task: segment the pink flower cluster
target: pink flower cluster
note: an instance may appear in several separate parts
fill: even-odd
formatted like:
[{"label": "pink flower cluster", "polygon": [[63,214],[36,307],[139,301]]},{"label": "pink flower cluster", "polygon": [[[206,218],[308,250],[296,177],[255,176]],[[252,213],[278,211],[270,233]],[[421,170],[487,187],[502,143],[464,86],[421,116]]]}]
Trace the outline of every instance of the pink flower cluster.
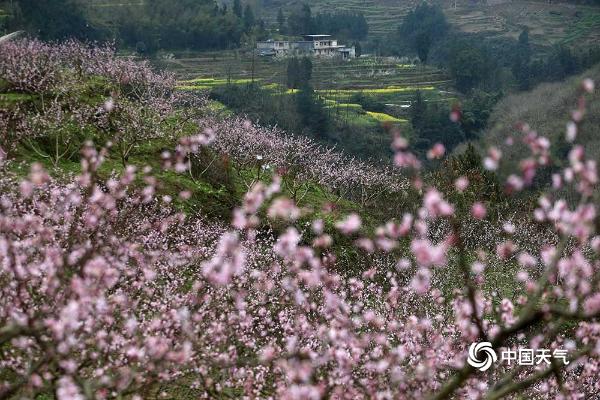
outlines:
[{"label": "pink flower cluster", "polygon": [[214,149],[231,157],[240,169],[256,168],[259,172],[250,179],[246,178],[249,187],[261,178],[260,172],[266,169],[279,172],[282,177],[284,185],[294,194],[295,200],[299,200],[306,191],[306,186],[312,182],[325,186],[340,197],[356,200],[365,206],[385,194],[398,194],[408,189],[408,182],[406,178],[393,169],[374,165],[348,157],[333,149],[324,147],[305,137],[295,137],[287,135],[278,129],[261,127],[240,119],[217,120],[205,119],[201,125],[210,128],[215,134]]},{"label": "pink flower cluster", "polygon": [[[9,91],[29,93],[47,100],[40,108],[24,102],[0,111],[0,136],[7,151],[12,150],[19,144],[24,144],[46,158],[50,158],[54,164],[77,153],[81,144],[80,136],[99,136],[105,142],[109,142],[125,164],[133,150],[146,140],[162,137],[169,138],[180,137],[184,131],[189,132],[198,108],[204,104],[205,99],[175,91],[176,81],[172,75],[154,72],[148,64],[117,56],[113,47],[95,47],[72,41],[55,44],[47,44],[33,39],[0,43],[0,76]],[[41,137],[48,137],[55,142],[54,150],[45,152],[37,148],[32,141]],[[175,125],[168,122],[176,112],[184,112],[181,119],[189,120],[190,124]],[[94,89],[100,81],[106,93],[95,93],[90,103],[88,89]]]},{"label": "pink flower cluster", "polygon": [[[401,194],[408,181],[396,171],[384,170],[352,160],[306,140],[284,137],[281,133],[232,119],[220,122],[205,117],[195,135],[172,141],[174,148],[160,156],[165,168],[186,172],[186,162],[206,144],[244,165],[260,166],[263,176],[248,181],[249,189],[230,224],[209,223],[200,216],[184,215],[156,195],[159,179],[150,175],[151,169],[127,166],[122,173],[103,180],[96,174],[111,150],[85,143],[81,152],[81,173],[74,178],[54,179],[37,163],[26,178],[20,178],[0,168],[0,399],[51,394],[60,399],[166,396],[183,386],[197,398],[233,397],[248,398],[321,399],[497,398],[514,394],[536,398],[594,398],[600,390],[597,374],[600,367],[599,233],[595,224],[597,207],[591,195],[598,190],[594,164],[577,148],[562,175],[581,200],[575,205],[550,188],[531,219],[537,221],[534,231],[551,231],[556,239],[527,249],[517,234],[527,223],[491,223],[482,201],[469,202],[468,224],[438,188],[426,186],[406,143],[397,137],[394,148],[399,166],[413,166],[413,182],[423,193],[413,207],[370,232],[358,212],[336,219],[328,211],[306,224],[301,217],[311,218],[288,197],[305,181],[319,182],[337,195],[370,201],[381,191]],[[569,364],[512,369],[502,364],[483,373],[466,363],[469,345],[475,341],[487,341],[496,352],[516,344],[532,348],[569,349]],[[165,94],[155,87],[144,93],[144,72],[123,75],[98,64],[68,64],[75,71],[91,69],[118,80],[141,99]],[[472,241],[468,228],[472,222],[484,225],[500,241],[493,251]],[[537,134],[527,138],[534,166],[549,162],[549,143]],[[496,168],[501,158],[498,150],[490,149],[486,166]],[[120,107],[118,98],[103,104],[103,113],[113,114]],[[518,178],[528,184],[533,171],[523,163]],[[333,238],[347,234],[356,246],[346,243],[342,250]],[[45,90],[41,82],[21,83],[22,90]],[[461,197],[468,192],[467,178],[455,182]],[[269,230],[266,217],[284,224],[277,233]],[[349,261],[358,253],[367,262],[358,270]],[[77,47],[69,47],[73,60],[87,52]],[[430,152],[433,158],[444,155],[440,147]],[[267,163],[280,173],[264,172]],[[325,221],[334,221],[330,232]]]}]

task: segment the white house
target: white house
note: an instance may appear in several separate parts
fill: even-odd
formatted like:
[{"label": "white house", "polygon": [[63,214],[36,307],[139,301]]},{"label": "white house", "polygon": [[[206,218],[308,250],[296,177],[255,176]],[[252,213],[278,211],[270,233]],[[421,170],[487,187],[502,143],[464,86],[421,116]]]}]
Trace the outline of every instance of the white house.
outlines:
[{"label": "white house", "polygon": [[356,55],[354,46],[350,47],[338,44],[337,40],[333,39],[331,35],[305,35],[303,41],[278,41],[270,40],[256,43],[260,55],[267,56],[284,57],[298,55],[304,55],[316,57],[340,57],[344,59],[356,58]]}]

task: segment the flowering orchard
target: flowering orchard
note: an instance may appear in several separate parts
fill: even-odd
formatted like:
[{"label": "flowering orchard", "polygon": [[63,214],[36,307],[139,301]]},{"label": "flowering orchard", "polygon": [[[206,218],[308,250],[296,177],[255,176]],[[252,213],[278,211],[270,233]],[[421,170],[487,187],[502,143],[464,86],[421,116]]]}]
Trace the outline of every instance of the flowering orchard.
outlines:
[{"label": "flowering orchard", "polygon": [[[576,142],[579,125],[585,113],[585,94],[594,90],[592,81],[584,81],[580,101],[566,132],[573,145],[567,168],[557,173],[530,219],[552,239],[535,247],[521,245],[520,231],[532,232],[530,227],[508,222],[493,227],[485,204],[478,200],[469,205],[470,215],[461,215],[443,192],[428,184],[406,140],[397,134],[393,142],[396,171],[376,170],[355,161],[348,161],[350,174],[344,173],[346,158],[302,139],[293,140],[236,119],[222,122],[203,117],[163,86],[166,81],[135,62],[115,59],[108,50],[89,49],[76,44],[47,45],[33,41],[3,45],[0,72],[16,93],[53,94],[45,105],[66,100],[56,94],[62,80],[96,77],[123,91],[90,98],[97,121],[118,125],[97,136],[98,142],[84,140],[79,153],[81,167],[76,176],[54,177],[38,163],[32,164],[26,177],[13,173],[14,155],[23,142],[40,143],[30,125],[13,122],[39,113],[39,109],[17,110],[8,122],[3,115],[0,178],[0,399],[54,396],[59,399],[192,397],[196,398],[375,399],[496,399],[522,392],[533,398],[597,398],[600,389],[597,377],[600,364],[600,237],[596,231],[597,166]],[[230,221],[216,222],[178,212],[172,203],[191,194],[187,191],[160,196],[156,168],[131,165],[119,146],[119,134],[150,141],[156,135],[173,146],[157,155],[162,169],[187,174],[190,160],[207,145],[232,159],[241,170],[246,163],[247,192]],[[355,193],[388,190],[399,194],[410,186],[421,194],[412,209],[368,233],[359,214],[349,214],[330,227],[318,217],[306,227],[298,222],[310,216],[292,200],[302,182],[320,182],[336,196],[363,197]],[[568,351],[568,362],[537,363],[531,366],[494,364],[484,373],[466,361],[473,342],[490,342],[486,350],[506,354],[516,347]],[[552,162],[549,142],[526,125],[519,126],[531,154],[506,183],[511,194],[526,190],[540,169]],[[360,273],[350,273],[337,256],[336,237],[346,236],[357,250],[373,255],[371,264]],[[157,129],[142,133],[139,116],[118,111],[127,102],[147,105],[160,116]],[[496,251],[485,251],[470,236],[469,225],[488,223]],[[489,290],[488,279],[500,269],[512,295],[500,298],[498,290]],[[491,148],[483,163],[492,171],[502,163],[502,153]],[[103,165],[115,157],[127,166],[109,176],[101,173]],[[193,120],[197,130],[191,134],[178,130],[191,125],[168,122],[173,117]],[[455,194],[467,193],[471,184],[466,176],[456,180]],[[285,225],[278,234],[265,228],[271,219]],[[449,290],[446,275],[458,271],[459,281]],[[64,119],[77,118],[77,112],[63,104]],[[575,193],[576,205],[560,198],[565,190]],[[445,149],[436,145],[428,157],[443,157]],[[273,166],[272,170],[256,164],[257,160]],[[523,209],[520,221],[529,221]],[[83,123],[86,129],[98,122]]]},{"label": "flowering orchard", "polygon": [[373,165],[348,157],[330,148],[326,148],[305,137],[292,137],[276,129],[260,127],[239,119],[220,121],[205,118],[200,125],[218,133],[213,147],[220,152],[231,156],[242,169],[255,168],[259,171],[245,178],[248,187],[260,179],[262,170],[272,170],[280,174],[295,200],[301,199],[306,192],[309,183],[315,183],[327,187],[336,197],[353,199],[365,207],[386,193],[400,194],[408,188],[408,181],[396,170]]},{"label": "flowering orchard", "polygon": [[[18,144],[24,145],[40,156],[51,160],[55,166],[63,159],[75,156],[86,138],[92,138],[102,143],[110,142],[124,165],[135,148],[146,141],[159,138],[174,138],[186,130],[188,121],[195,117],[195,110],[203,105],[204,100],[175,91],[175,80],[171,75],[155,73],[146,63],[116,57],[111,47],[93,47],[70,41],[65,43],[52,45],[33,40],[3,43],[0,61],[0,74],[3,84],[11,91],[30,95],[31,100],[24,105],[8,106],[0,112],[0,133],[6,152],[12,152]],[[177,122],[174,118],[175,113],[182,113]]]}]

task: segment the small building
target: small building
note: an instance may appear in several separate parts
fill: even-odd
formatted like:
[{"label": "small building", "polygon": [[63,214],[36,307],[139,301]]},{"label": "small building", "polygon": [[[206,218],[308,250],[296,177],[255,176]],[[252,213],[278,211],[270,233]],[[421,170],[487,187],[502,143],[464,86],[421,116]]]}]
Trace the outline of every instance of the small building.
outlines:
[{"label": "small building", "polygon": [[340,54],[343,59],[351,59],[356,58],[356,51],[354,46],[350,46],[352,47],[342,47],[338,49],[338,50]]},{"label": "small building", "polygon": [[260,56],[273,56],[282,57],[288,55],[292,50],[292,42],[286,41],[277,41],[269,40],[262,42],[257,42],[257,48]]},{"label": "small building", "polygon": [[278,41],[270,40],[257,43],[257,48],[261,56],[287,57],[290,56],[306,56],[330,58],[339,57],[345,59],[356,58],[355,48],[338,44],[337,40],[333,39],[331,35],[322,35],[304,35],[302,41]]}]

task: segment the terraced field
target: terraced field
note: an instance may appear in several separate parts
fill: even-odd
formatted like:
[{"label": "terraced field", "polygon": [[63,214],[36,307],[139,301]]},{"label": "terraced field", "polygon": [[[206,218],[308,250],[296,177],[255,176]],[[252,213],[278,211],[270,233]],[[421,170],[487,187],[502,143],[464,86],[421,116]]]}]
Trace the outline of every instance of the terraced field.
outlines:
[{"label": "terraced field", "polygon": [[[466,32],[478,32],[493,36],[505,36],[516,37],[526,25],[531,29],[531,41],[541,46],[546,46],[558,43],[573,45],[585,45],[600,41],[600,8],[596,7],[570,4],[562,2],[550,4],[547,0],[529,1],[496,1],[494,5],[483,5],[475,4],[470,0],[456,0],[457,8],[454,0],[436,0],[444,9],[451,24]],[[396,30],[405,15],[422,0],[306,0],[315,13],[322,11],[342,10],[360,12],[364,14],[369,25],[371,39],[376,38],[383,39]],[[100,24],[111,25],[110,14],[115,7],[144,5],[146,0],[79,0],[88,6],[89,12],[97,14]],[[281,6],[286,13],[302,2],[296,0],[271,0],[269,6],[261,6],[262,1],[247,0],[255,9],[257,15],[268,23],[275,25],[277,12]],[[219,3],[231,3],[233,0],[219,0]]]},{"label": "terraced field", "polygon": [[[373,124],[406,122],[411,102],[418,90],[429,102],[451,102],[456,98],[448,77],[441,71],[432,67],[401,63],[398,59],[388,58],[362,58],[351,61],[315,60],[313,70],[312,86],[326,103],[326,107],[337,119],[347,123]],[[180,80],[180,90],[210,90],[216,87],[230,84],[241,85],[254,82],[278,95],[287,95],[295,91],[285,88],[286,72],[286,62],[258,57],[253,59],[240,52],[231,51],[195,54],[179,54],[174,57],[157,61],[160,66],[175,72]],[[358,94],[386,106],[385,112],[369,112],[353,100]]]},{"label": "terraced field", "polygon": [[492,6],[476,6],[452,8],[446,9],[446,14],[451,24],[466,32],[483,32],[490,36],[502,36],[517,37],[524,27],[530,27],[530,40],[534,43],[541,46],[548,46],[556,44],[563,44],[581,46],[597,43],[600,39],[600,8],[596,7],[559,3],[550,5],[546,2],[520,1],[518,2],[509,2]]},{"label": "terraced field", "polygon": [[[400,20],[412,9],[422,1],[418,0],[402,0],[398,1],[382,0],[309,0],[307,1],[314,13],[330,11],[350,11],[363,13],[368,22],[370,35],[381,37],[385,36],[397,28]],[[263,8],[262,12],[262,16],[266,21],[274,24],[276,21],[276,15],[278,7]],[[282,1],[284,11],[299,2],[294,1]]]},{"label": "terraced field", "polygon": [[[459,0],[455,9],[453,0],[438,0],[444,9],[450,23],[466,32],[478,32],[493,36],[502,36],[517,37],[526,25],[531,31],[530,39],[537,45],[546,46],[558,43],[574,45],[586,45],[600,40],[600,8],[596,7],[561,3],[551,4],[547,1],[505,1],[501,4],[487,5],[477,5],[468,0]],[[414,0],[312,0],[308,2],[315,11],[342,10],[362,12],[368,21],[371,38],[383,38],[397,29],[404,16],[421,1]],[[268,21],[275,22],[277,7],[263,9],[263,17]],[[298,2],[292,1],[281,1],[284,10],[288,10]]]},{"label": "terraced field", "polygon": [[368,22],[370,34],[379,37],[385,36],[395,30],[404,16],[420,2],[412,0],[404,1],[359,0],[334,0],[316,1],[311,1],[316,11],[345,10],[363,13]]},{"label": "terraced field", "polygon": [[269,59],[258,57],[253,58],[245,55],[243,51],[223,51],[192,53],[177,53],[171,58],[165,58],[154,61],[158,66],[172,71],[182,80],[187,80],[199,78],[210,78],[230,80],[260,78],[269,82],[283,83],[283,79],[285,79],[286,68],[284,63],[280,62],[275,62]]}]

